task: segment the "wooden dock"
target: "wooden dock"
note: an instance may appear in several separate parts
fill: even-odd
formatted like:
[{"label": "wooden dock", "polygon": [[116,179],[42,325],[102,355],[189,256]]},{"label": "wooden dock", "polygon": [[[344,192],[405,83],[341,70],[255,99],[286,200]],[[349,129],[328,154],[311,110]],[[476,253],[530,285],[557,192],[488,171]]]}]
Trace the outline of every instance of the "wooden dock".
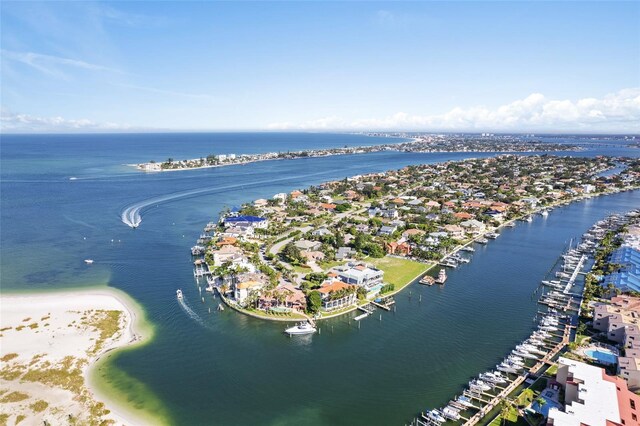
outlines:
[{"label": "wooden dock", "polygon": [[[528,372],[519,376],[492,399],[473,416],[469,420],[464,423],[464,426],[473,426],[482,420],[486,415],[500,404],[500,402],[510,394],[528,378]],[[543,367],[548,364],[553,364],[552,358],[562,350],[569,342],[571,326],[567,324],[565,327],[561,342],[558,342],[553,349],[533,366],[528,370],[532,373],[536,373]]]}]

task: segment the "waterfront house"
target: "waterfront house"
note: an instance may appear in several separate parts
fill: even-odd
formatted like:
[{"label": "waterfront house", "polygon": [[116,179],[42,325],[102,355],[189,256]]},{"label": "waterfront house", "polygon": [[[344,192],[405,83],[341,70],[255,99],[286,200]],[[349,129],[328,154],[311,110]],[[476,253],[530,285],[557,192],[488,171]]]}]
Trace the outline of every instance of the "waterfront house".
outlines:
[{"label": "waterfront house", "polygon": [[258,305],[260,309],[267,310],[274,308],[284,308],[300,312],[304,312],[306,308],[306,296],[300,289],[287,282],[281,282],[273,291],[266,291],[261,294],[258,300]]},{"label": "waterfront house", "polygon": [[262,217],[246,215],[241,215],[237,216],[232,216],[224,218],[224,226],[228,228],[229,227],[239,227],[237,226],[246,227],[260,228],[264,229],[268,227],[268,219]]},{"label": "waterfront house", "polygon": [[362,263],[348,263],[350,264],[335,268],[336,272],[341,280],[348,284],[354,284],[363,287],[368,290],[375,285],[382,284],[384,272],[376,268],[370,267]]},{"label": "waterfront house", "polygon": [[345,308],[354,304],[357,300],[356,291],[356,286],[348,284],[339,280],[326,280],[318,290],[321,295],[322,303],[322,310],[323,310],[328,312]]},{"label": "waterfront house", "polygon": [[486,228],[485,224],[481,222],[474,219],[472,219],[460,223],[460,226],[464,228],[465,229],[467,233],[469,233],[473,235],[477,235],[484,232]]},{"label": "waterfront house", "polygon": [[458,225],[450,224],[444,226],[444,230],[448,233],[450,237],[456,239],[460,239],[464,238],[465,233],[465,229],[462,226]]},{"label": "waterfront house", "polygon": [[285,193],[276,193],[272,198],[272,199],[280,201],[281,203],[285,203],[287,199],[287,194]]},{"label": "waterfront house", "polygon": [[237,303],[241,306],[245,306],[248,296],[254,292],[258,292],[264,288],[266,284],[264,280],[260,279],[255,279],[246,278],[244,279],[237,279],[237,280],[234,286],[234,298]]}]

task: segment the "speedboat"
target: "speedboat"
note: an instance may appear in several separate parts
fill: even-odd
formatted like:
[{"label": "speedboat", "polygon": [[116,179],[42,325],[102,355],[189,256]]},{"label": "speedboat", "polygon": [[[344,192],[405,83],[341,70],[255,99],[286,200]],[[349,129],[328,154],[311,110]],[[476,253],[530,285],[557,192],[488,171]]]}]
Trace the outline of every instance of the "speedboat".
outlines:
[{"label": "speedboat", "polygon": [[469,381],[469,385],[470,389],[477,391],[487,391],[491,389],[493,387],[488,384],[480,380],[474,380],[470,382]]},{"label": "speedboat", "polygon": [[542,210],[540,214],[544,217],[547,217],[549,214],[550,213],[546,210]]},{"label": "speedboat", "polygon": [[475,252],[475,249],[473,247],[469,246],[463,246],[465,247],[461,248],[461,251],[470,252]]},{"label": "speedboat", "polygon": [[179,290],[176,290],[176,295],[178,299],[183,299],[183,295],[181,289],[177,289]]},{"label": "speedboat", "polygon": [[533,354],[523,350],[519,350],[517,349],[511,352],[514,354],[514,355],[529,359],[538,359],[539,357]]},{"label": "speedboat", "polygon": [[312,334],[317,331],[315,327],[310,323],[308,322],[301,322],[295,326],[286,329],[285,332],[290,335],[299,335]]},{"label": "speedboat", "polygon": [[435,409],[432,409],[426,413],[426,417],[431,420],[439,423],[443,423],[446,422],[446,419],[439,410]]},{"label": "speedboat", "polygon": [[513,373],[515,374],[519,372],[523,368],[521,365],[517,365],[509,362],[504,362],[496,366],[497,370],[508,373]]},{"label": "speedboat", "polygon": [[498,376],[494,373],[490,372],[485,372],[487,373],[482,373],[479,375],[480,379],[486,382],[495,384],[502,383],[505,381],[503,377],[502,376]]},{"label": "speedboat", "polygon": [[487,244],[488,242],[489,241],[485,238],[481,238],[475,241],[478,243],[481,244]]},{"label": "speedboat", "polygon": [[473,403],[472,403],[471,399],[465,396],[462,395],[458,397],[456,401],[460,404],[466,407],[470,407],[468,408],[474,407]]},{"label": "speedboat", "polygon": [[93,264],[94,262],[94,260],[92,259],[86,259],[83,261],[87,264]]}]

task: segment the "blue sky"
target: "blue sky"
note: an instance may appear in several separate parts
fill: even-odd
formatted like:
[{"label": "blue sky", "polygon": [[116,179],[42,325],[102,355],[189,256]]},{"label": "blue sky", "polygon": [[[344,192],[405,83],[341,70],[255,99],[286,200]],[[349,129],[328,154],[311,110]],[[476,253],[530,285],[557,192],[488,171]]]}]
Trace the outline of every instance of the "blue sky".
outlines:
[{"label": "blue sky", "polygon": [[1,51],[2,125],[4,131],[179,130],[360,130],[595,131],[640,132],[640,2],[303,2],[1,2]]}]

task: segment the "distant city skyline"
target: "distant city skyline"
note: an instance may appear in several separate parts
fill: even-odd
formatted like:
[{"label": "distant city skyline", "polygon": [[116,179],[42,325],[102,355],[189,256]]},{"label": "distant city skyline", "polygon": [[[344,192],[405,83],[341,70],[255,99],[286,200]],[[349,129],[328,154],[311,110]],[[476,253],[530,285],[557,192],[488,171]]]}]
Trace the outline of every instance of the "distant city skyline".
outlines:
[{"label": "distant city skyline", "polygon": [[103,2],[1,2],[1,114],[2,132],[212,131],[383,131],[569,133],[640,133],[640,2]]}]

